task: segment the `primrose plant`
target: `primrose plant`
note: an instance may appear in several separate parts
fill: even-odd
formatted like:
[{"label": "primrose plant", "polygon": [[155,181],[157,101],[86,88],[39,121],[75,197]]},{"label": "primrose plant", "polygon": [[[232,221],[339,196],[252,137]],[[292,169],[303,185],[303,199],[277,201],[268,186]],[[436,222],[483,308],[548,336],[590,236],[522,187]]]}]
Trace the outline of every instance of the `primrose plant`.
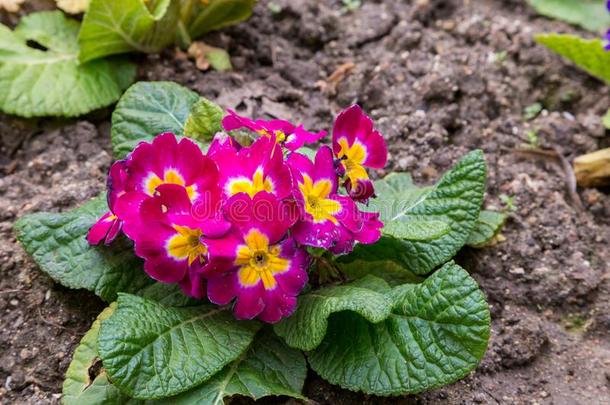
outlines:
[{"label": "primrose plant", "polygon": [[496,240],[506,214],[482,210],[486,168],[481,151],[470,152],[434,186],[417,187],[406,173],[393,173],[373,182],[367,170],[385,168],[387,157],[386,143],[371,119],[356,104],[337,114],[328,146],[326,131],[314,132],[284,120],[253,120],[223,109],[174,83],[139,83],[131,87],[120,100],[112,117],[112,143],[117,160],[109,169],[107,193],[68,213],[33,213],[17,221],[17,237],[45,272],[67,287],[89,289],[111,304],[100,315],[75,352],[64,383],[64,404],[155,401],[182,404],[221,404],[228,396],[243,395],[256,399],[274,394],[304,399],[302,392],[308,365],[325,380],[348,389],[376,395],[397,395],[421,392],[456,381],[472,371],[486,352],[490,318],[486,299],[473,278],[450,259],[465,245],[484,247]]}]

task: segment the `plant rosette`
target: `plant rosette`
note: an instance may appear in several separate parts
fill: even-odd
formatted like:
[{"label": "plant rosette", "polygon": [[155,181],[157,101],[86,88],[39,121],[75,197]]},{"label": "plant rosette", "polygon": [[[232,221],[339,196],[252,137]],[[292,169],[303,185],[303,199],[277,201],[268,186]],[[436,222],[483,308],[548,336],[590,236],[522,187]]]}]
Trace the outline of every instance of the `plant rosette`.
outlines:
[{"label": "plant rosette", "polygon": [[485,163],[481,151],[470,152],[433,186],[417,187],[408,174],[394,173],[374,181],[367,169],[382,169],[387,161],[387,148],[382,135],[358,105],[348,107],[336,116],[329,145],[320,145],[327,137],[326,131],[316,132],[283,120],[253,120],[223,109],[189,90],[168,82],[139,83],[131,87],[120,100],[112,117],[112,142],[117,160],[109,170],[106,194],[66,214],[40,213],[21,218],[16,225],[17,237],[43,270],[64,286],[89,289],[112,304],[98,318],[75,352],[64,386],[64,404],[155,401],[221,404],[227,396],[244,395],[256,399],[273,394],[301,398],[308,365],[324,379],[348,389],[376,395],[398,395],[421,392],[456,381],[474,370],[486,351],[491,316],[484,295],[469,274],[450,259],[466,244],[482,248],[498,235],[506,215],[481,209],[485,185]]}]

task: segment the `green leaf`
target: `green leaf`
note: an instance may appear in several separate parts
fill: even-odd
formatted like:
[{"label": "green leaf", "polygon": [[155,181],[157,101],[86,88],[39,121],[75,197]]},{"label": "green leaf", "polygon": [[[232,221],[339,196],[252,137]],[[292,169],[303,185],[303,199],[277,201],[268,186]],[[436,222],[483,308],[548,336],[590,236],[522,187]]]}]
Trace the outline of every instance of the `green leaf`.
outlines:
[{"label": "green leaf", "polygon": [[[5,112],[26,117],[43,116],[78,116],[99,108],[107,106],[115,102],[135,78],[135,65],[118,58],[100,60],[80,65],[77,58],[79,50],[77,40],[79,22],[66,18],[61,11],[33,13],[23,18],[14,32],[0,23],[0,104],[0,109]],[[34,41],[47,50],[41,50],[28,46],[28,41]]]},{"label": "green leaf", "polygon": [[530,4],[538,13],[551,18],[561,20],[581,27],[590,31],[598,32],[610,27],[610,15],[606,8],[606,0],[528,0]]},{"label": "green leaf", "polygon": [[467,241],[467,245],[474,247],[483,247],[493,239],[500,231],[504,225],[507,217],[506,213],[485,210],[480,213],[475,229],[471,233]]},{"label": "green leaf", "polygon": [[198,1],[193,4],[193,10],[189,13],[183,13],[183,20],[188,29],[189,34],[193,38],[197,38],[211,31],[216,30],[232,25],[236,24],[247,19],[251,16],[256,0],[210,0],[208,5]]},{"label": "green leaf", "polygon": [[179,14],[179,2],[170,0],[145,1],[141,0],[92,0],[84,17],[78,40],[81,49],[80,56],[81,63],[105,56],[136,51],[147,53],[156,53],[174,42]]},{"label": "green leaf", "polygon": [[221,48],[208,46],[204,54],[206,59],[210,64],[213,69],[217,71],[228,71],[233,69],[231,62],[230,57],[227,51]]},{"label": "green leaf", "polygon": [[426,274],[435,268],[451,259],[466,242],[477,222],[482,202],[485,186],[486,171],[485,162],[481,151],[474,151],[467,155],[432,188],[418,188],[414,186],[409,175],[401,174],[391,174],[384,179],[375,182],[376,192],[379,197],[370,203],[369,209],[380,212],[381,218],[386,224],[398,221],[443,221],[449,228],[448,232],[437,238],[422,241],[412,240],[405,240],[384,236],[376,243],[372,245],[359,244],[350,255],[342,257],[339,261],[345,263],[355,260],[371,261],[390,260],[417,274]]},{"label": "green leaf", "polygon": [[571,61],[590,74],[595,77],[610,84],[610,52],[604,50],[602,41],[598,39],[587,40],[574,35],[550,33],[552,34],[539,34],[534,37],[536,41]]},{"label": "green leaf", "polygon": [[237,358],[247,349],[259,327],[258,323],[235,320],[230,308],[213,306],[208,304],[196,307],[178,308],[166,307],[156,302],[132,295],[119,294],[117,310],[111,317],[102,323],[99,339],[99,352],[110,379],[122,390],[137,399],[156,399],[178,394],[200,385]]},{"label": "green leaf", "polygon": [[394,221],[386,223],[381,231],[385,235],[401,239],[421,241],[431,240],[439,238],[448,233],[450,229],[448,224],[444,221],[430,220],[411,220],[407,221]]},{"label": "green leaf", "polygon": [[204,404],[209,405],[224,405],[223,399],[235,395],[247,396],[256,400],[266,396],[279,395],[289,396],[299,399],[305,399],[301,394],[307,372],[306,364],[302,353],[289,347],[280,339],[269,331],[262,331],[255,339],[248,350],[232,363],[200,386],[186,393],[162,402],[177,405]]},{"label": "green leaf", "polygon": [[116,159],[124,158],[140,141],[150,141],[158,134],[164,132],[172,132],[178,136],[184,136],[184,127],[193,105],[200,99],[197,93],[175,83],[169,82],[138,82],[129,88],[121,98],[112,116],[112,126],[111,135],[114,155]]},{"label": "green leaf", "polygon": [[356,390],[375,395],[397,395],[417,393],[454,382],[462,378],[475,368],[485,353],[489,337],[490,314],[483,294],[474,280],[462,269],[451,261],[421,284],[397,287],[394,291],[394,306],[391,315],[384,321],[372,324],[354,312],[335,313],[330,319],[328,332],[319,347],[308,354],[309,363],[314,371],[330,382],[351,390]]},{"label": "green leaf", "polygon": [[26,252],[31,255],[41,269],[59,283],[70,288],[83,288],[94,292],[107,301],[114,301],[118,292],[137,292],[153,282],[142,270],[141,260],[134,256],[132,246],[121,237],[113,243],[112,249],[103,246],[91,247],[85,239],[89,229],[108,209],[105,197],[102,195],[80,207],[65,213],[36,213],[20,218],[15,225],[15,231]]},{"label": "green leaf", "polygon": [[394,262],[387,260],[369,261],[355,260],[348,263],[336,263],[340,270],[352,280],[359,279],[371,275],[382,279],[387,282],[390,286],[397,286],[407,283],[411,284],[420,282],[424,280],[422,277],[418,276]]},{"label": "green leaf", "polygon": [[370,322],[379,322],[387,318],[391,310],[392,302],[387,294],[390,288],[386,282],[373,276],[368,276],[349,284],[324,288],[301,295],[298,299],[298,305],[294,314],[274,326],[275,332],[284,339],[289,346],[303,350],[311,350],[317,347],[325,336],[328,324],[328,319],[331,314],[342,311],[350,311],[357,312]]},{"label": "green leaf", "polygon": [[102,368],[98,370],[93,380],[90,373],[96,369],[100,360],[98,354],[98,337],[101,322],[111,316],[116,307],[116,303],[113,303],[102,312],[93,323],[91,328],[84,336],[80,342],[74,353],[72,361],[66,373],[66,378],[63,384],[63,394],[62,403],[65,405],[74,405],[87,404],[89,405],[124,404],[130,399],[117,388],[110,383],[104,369]]},{"label": "green leaf", "polygon": [[184,127],[184,134],[191,138],[202,141],[211,141],[216,133],[222,130],[221,122],[224,115],[224,110],[214,103],[205,98],[202,97],[192,105],[190,114],[188,117]]},{"label": "green leaf", "polygon": [[178,307],[183,307],[201,305],[202,301],[185,295],[178,284],[169,284],[157,282],[149,285],[138,291],[137,290],[137,295],[157,302],[165,306]]},{"label": "green leaf", "polygon": [[603,117],[602,120],[602,122],[603,124],[606,129],[610,129],[610,108]]}]

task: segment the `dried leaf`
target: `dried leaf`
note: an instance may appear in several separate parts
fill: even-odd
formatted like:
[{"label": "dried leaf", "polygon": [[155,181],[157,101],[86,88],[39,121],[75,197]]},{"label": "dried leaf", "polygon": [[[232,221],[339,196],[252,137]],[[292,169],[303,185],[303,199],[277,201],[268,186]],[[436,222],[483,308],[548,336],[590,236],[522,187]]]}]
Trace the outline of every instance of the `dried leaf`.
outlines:
[{"label": "dried leaf", "polygon": [[20,9],[21,4],[23,4],[25,0],[0,0],[0,10],[5,10],[13,13],[19,11]]},{"label": "dried leaf", "polygon": [[582,187],[590,187],[610,185],[610,148],[606,148],[589,154],[579,156],[574,159],[574,171],[578,185]]},{"label": "dried leaf", "polygon": [[322,80],[317,82],[316,84],[323,92],[327,93],[334,94],[336,90],[336,86],[355,68],[355,64],[352,62],[347,62],[340,65],[328,76],[326,80]]},{"label": "dried leaf", "polygon": [[232,69],[232,67],[228,53],[223,49],[210,46],[201,41],[194,41],[189,47],[187,52],[190,57],[195,60],[196,66],[199,70],[206,71],[211,67],[218,71],[224,71]]},{"label": "dried leaf", "polygon": [[77,14],[85,12],[89,6],[90,0],[56,0],[57,6],[62,10],[70,14]]}]

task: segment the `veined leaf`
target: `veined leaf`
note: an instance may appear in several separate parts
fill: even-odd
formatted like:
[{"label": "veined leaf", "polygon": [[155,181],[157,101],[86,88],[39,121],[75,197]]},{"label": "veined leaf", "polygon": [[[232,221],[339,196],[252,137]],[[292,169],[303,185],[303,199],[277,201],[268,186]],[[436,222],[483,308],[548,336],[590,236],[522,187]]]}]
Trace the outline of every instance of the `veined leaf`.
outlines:
[{"label": "veined leaf", "polygon": [[340,263],[347,263],[354,260],[371,261],[391,260],[416,274],[425,274],[451,259],[466,242],[477,222],[484,193],[486,174],[485,162],[481,151],[474,151],[465,156],[457,165],[444,175],[435,187],[418,188],[414,186],[408,174],[390,174],[385,179],[375,182],[376,192],[379,197],[370,203],[369,209],[380,212],[381,218],[386,224],[398,221],[440,221],[445,223],[450,230],[441,236],[427,240],[406,240],[384,236],[376,243],[371,245],[358,244],[352,253],[339,259]]},{"label": "veined leaf", "polygon": [[184,131],[185,135],[191,138],[202,141],[211,141],[216,133],[222,130],[221,122],[224,115],[224,110],[214,103],[202,97],[193,104],[191,110],[184,127]]},{"label": "veined leaf", "polygon": [[299,399],[305,399],[301,394],[307,372],[306,364],[302,353],[289,347],[270,331],[261,331],[254,340],[249,349],[236,360],[197,388],[173,398],[160,402],[178,405],[203,404],[210,405],[224,405],[224,398],[236,395],[248,396],[256,400],[268,396],[276,396],[280,395],[289,396]]},{"label": "veined leaf", "polygon": [[573,62],[579,67],[595,77],[610,84],[610,52],[604,50],[602,41],[598,39],[587,40],[574,35],[550,33],[552,34],[539,34],[534,37],[536,41],[569,60]]},{"label": "veined leaf", "polygon": [[385,224],[382,230],[383,235],[391,236],[395,238],[420,241],[425,241],[439,238],[448,233],[450,229],[448,224],[444,221],[432,220],[423,220],[413,219],[415,220],[396,221],[392,221]]},{"label": "veined leaf", "polygon": [[490,315],[486,301],[476,282],[462,269],[451,261],[421,284],[396,287],[393,294],[394,302],[392,313],[386,320],[373,324],[354,312],[343,312],[335,314],[330,318],[326,336],[318,348],[308,354],[309,363],[315,372],[330,382],[346,388],[376,395],[398,395],[421,392],[457,381],[475,368],[485,353],[489,336]]},{"label": "veined leaf", "polygon": [[180,6],[178,1],[166,0],[147,1],[143,0],[92,0],[84,17],[78,40],[81,49],[80,60],[85,62],[105,56],[136,51],[138,52],[153,53],[158,52],[174,42]]},{"label": "veined leaf", "polygon": [[[67,18],[59,11],[33,13],[23,18],[14,32],[0,23],[0,109],[5,112],[26,117],[43,116],[77,116],[108,105],[116,101],[135,78],[135,65],[118,58],[99,60],[79,65],[78,56],[79,49],[77,39],[80,24],[76,21]],[[36,41],[44,50],[29,47],[27,41]]]},{"label": "veined leaf", "polygon": [[610,25],[610,15],[606,7],[606,0],[527,0],[535,8],[537,12],[545,16],[563,21],[580,26],[585,29],[596,32],[607,29]]},{"label": "veined leaf", "polygon": [[85,238],[90,227],[108,210],[105,196],[102,195],[80,207],[65,213],[37,213],[25,216],[17,221],[15,228],[18,239],[40,267],[44,271],[56,281],[69,288],[84,288],[92,291],[107,301],[114,301],[118,292],[137,292],[154,282],[143,272],[141,260],[135,257],[131,244],[120,238],[113,243],[113,248],[89,246]]},{"label": "veined leaf", "polygon": [[203,2],[190,0],[185,2],[181,12],[183,21],[188,30],[189,34],[192,38],[197,38],[211,31],[216,30],[232,25],[236,24],[247,19],[251,16],[256,0],[211,0],[206,4]]},{"label": "veined leaf", "polygon": [[315,349],[323,339],[327,330],[329,316],[334,313],[342,311],[351,311],[359,313],[367,320],[374,323],[384,320],[390,313],[392,303],[388,295],[390,288],[383,280],[373,276],[369,276],[345,285],[327,287],[304,294],[299,297],[297,309],[294,314],[274,326],[275,332],[285,340],[289,346],[300,349],[305,351]]},{"label": "veined leaf", "polygon": [[73,355],[72,361],[66,373],[66,378],[63,384],[63,391],[62,404],[67,405],[78,405],[83,404],[92,405],[125,404],[129,401],[129,398],[109,382],[105,371],[102,367],[92,381],[89,371],[96,367],[96,363],[101,361],[98,354],[98,340],[100,325],[101,322],[111,316],[116,307],[116,303],[113,303],[102,312],[93,323],[90,329],[81,340]]},{"label": "veined leaf", "polygon": [[131,396],[138,399],[156,399],[176,395],[199,385],[213,376],[230,363],[238,358],[249,346],[260,325],[254,322],[235,321],[230,308],[205,305],[194,307],[178,308],[166,307],[156,302],[128,294],[119,294],[117,309],[111,317],[102,323],[99,338],[99,352],[109,376],[113,383]]},{"label": "veined leaf", "polygon": [[178,136],[184,136],[184,127],[193,106],[199,99],[198,94],[184,87],[172,82],[138,82],[129,88],[121,98],[112,116],[112,126],[111,135],[114,155],[117,159],[124,158],[140,141],[151,141],[158,134],[164,132],[172,132]]},{"label": "veined leaf", "polygon": [[467,241],[467,245],[474,247],[480,247],[484,246],[492,240],[501,230],[506,220],[507,216],[505,213],[487,210],[483,210],[480,214],[475,228],[471,233]]},{"label": "veined leaf", "polygon": [[336,263],[340,270],[351,279],[356,280],[371,275],[382,279],[392,287],[404,284],[412,284],[421,282],[425,279],[416,275],[395,262],[388,260],[369,261],[357,260],[344,263],[340,262]]}]

